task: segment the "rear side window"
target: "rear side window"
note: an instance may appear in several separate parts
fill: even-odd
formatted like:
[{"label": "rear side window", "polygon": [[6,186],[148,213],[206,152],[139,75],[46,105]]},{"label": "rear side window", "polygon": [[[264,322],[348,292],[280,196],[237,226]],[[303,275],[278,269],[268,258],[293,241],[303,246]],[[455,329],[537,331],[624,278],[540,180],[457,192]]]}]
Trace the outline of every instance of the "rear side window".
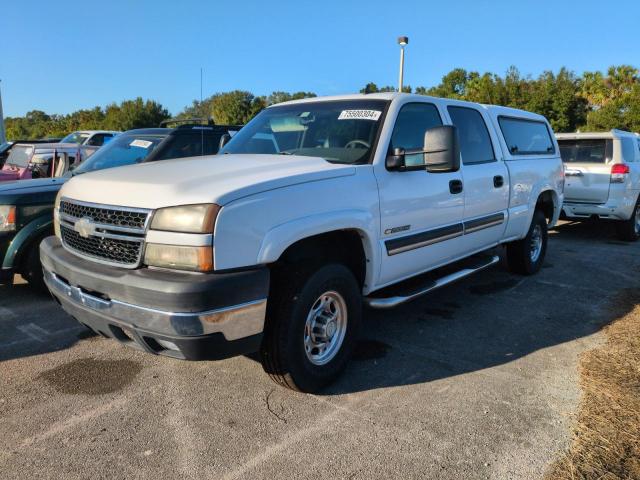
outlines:
[{"label": "rear side window", "polygon": [[547,125],[543,122],[525,119],[500,116],[499,121],[500,127],[510,153],[513,155],[537,155],[550,154],[555,152],[554,145]]},{"label": "rear side window", "polygon": [[613,144],[612,140],[602,139],[586,139],[582,140],[559,140],[558,142],[560,149],[561,158],[564,163],[605,163],[611,160],[613,155]]},{"label": "rear side window", "polygon": [[624,162],[635,162],[635,143],[632,139],[624,136],[621,140],[623,159]]},{"label": "rear side window", "polygon": [[448,111],[453,123],[457,127],[460,144],[460,150],[462,163],[466,165],[496,161],[490,136],[484,120],[480,112],[472,108],[448,106]]}]

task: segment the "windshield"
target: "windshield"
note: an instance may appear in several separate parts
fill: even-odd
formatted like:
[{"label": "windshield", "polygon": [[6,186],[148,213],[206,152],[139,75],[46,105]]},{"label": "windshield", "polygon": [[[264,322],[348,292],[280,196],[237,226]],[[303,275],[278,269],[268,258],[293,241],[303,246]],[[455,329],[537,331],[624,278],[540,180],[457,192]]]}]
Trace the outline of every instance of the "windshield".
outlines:
[{"label": "windshield", "polygon": [[64,137],[60,142],[61,143],[72,143],[83,144],[86,139],[88,139],[90,135],[88,133],[74,132]]},{"label": "windshield", "polygon": [[98,150],[89,158],[78,166],[73,172],[74,175],[81,173],[139,163],[145,160],[148,156],[168,134],[131,134],[123,133],[116,137],[103,147]]},{"label": "windshield", "polygon": [[613,148],[612,141],[604,139],[586,139],[584,140],[559,140],[561,158],[564,163],[604,163],[612,159]]},{"label": "windshield", "polygon": [[5,163],[12,165],[26,168],[29,164],[32,155],[34,151],[33,146],[23,145],[16,145],[11,149],[8,157]]},{"label": "windshield", "polygon": [[370,159],[386,107],[389,102],[378,100],[352,100],[342,101],[307,102],[270,108],[264,110],[236,134],[220,153],[279,154],[291,154],[324,158],[330,162],[350,164],[367,163]]}]

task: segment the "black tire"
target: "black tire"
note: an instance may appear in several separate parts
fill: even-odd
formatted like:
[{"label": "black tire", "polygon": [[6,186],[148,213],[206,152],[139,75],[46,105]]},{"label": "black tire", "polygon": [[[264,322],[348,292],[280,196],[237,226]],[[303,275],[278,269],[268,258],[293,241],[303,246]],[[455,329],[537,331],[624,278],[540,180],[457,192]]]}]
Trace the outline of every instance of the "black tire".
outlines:
[{"label": "black tire", "polygon": [[636,202],[636,205],[631,216],[628,220],[624,221],[617,221],[616,226],[617,234],[618,238],[624,241],[633,242],[637,241],[640,237],[640,225],[637,216],[639,208],[638,202]]},{"label": "black tire", "polygon": [[38,240],[30,247],[23,264],[22,272],[21,273],[23,277],[33,289],[43,293],[48,291],[44,281],[42,265],[40,260],[39,247],[41,240]]},{"label": "black tire", "polygon": [[[298,391],[310,393],[315,392],[331,383],[343,372],[354,348],[362,318],[362,301],[360,287],[351,271],[342,264],[329,264],[310,271],[293,268],[274,274],[272,281],[273,288],[269,300],[264,335],[260,353],[264,371],[279,385]],[[315,365],[309,358],[305,348],[305,325],[312,308],[323,294],[329,292],[337,292],[344,301],[346,309],[346,331],[332,358],[324,365]]]},{"label": "black tire", "polygon": [[[506,246],[506,257],[509,270],[515,273],[523,275],[532,275],[538,272],[543,264],[547,249],[548,233],[546,218],[541,210],[535,210],[531,225],[525,238],[521,240],[508,243]],[[534,236],[534,232],[541,235],[541,249],[536,257],[532,259],[532,245]],[[540,229],[536,232],[536,228]]]}]

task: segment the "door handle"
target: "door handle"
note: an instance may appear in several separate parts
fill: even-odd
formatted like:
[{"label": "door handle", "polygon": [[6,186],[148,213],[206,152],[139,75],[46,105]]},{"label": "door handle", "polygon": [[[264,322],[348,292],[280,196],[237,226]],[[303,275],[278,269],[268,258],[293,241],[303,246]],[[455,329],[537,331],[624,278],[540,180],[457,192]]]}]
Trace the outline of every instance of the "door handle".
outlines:
[{"label": "door handle", "polygon": [[574,170],[568,169],[566,170],[565,171],[565,176],[574,176],[579,177],[584,176],[583,172],[579,170]]},{"label": "door handle", "polygon": [[458,194],[462,192],[463,190],[463,182],[460,180],[451,180],[449,183],[449,189],[451,194]]},{"label": "door handle", "polygon": [[504,184],[504,179],[501,175],[497,175],[493,177],[493,183],[495,188],[501,188]]}]

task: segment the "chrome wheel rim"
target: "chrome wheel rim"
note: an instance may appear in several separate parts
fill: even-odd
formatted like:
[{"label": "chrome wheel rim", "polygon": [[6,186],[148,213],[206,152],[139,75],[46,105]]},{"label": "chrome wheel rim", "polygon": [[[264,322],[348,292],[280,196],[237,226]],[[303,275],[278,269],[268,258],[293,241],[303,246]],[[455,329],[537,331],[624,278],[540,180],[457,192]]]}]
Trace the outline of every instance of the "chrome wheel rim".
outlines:
[{"label": "chrome wheel rim", "polygon": [[541,254],[542,250],[543,240],[542,229],[539,225],[535,225],[531,236],[530,247],[530,258],[533,264],[538,260]]},{"label": "chrome wheel rim", "polygon": [[636,208],[635,215],[635,222],[634,226],[635,232],[636,234],[640,234],[640,208]]},{"label": "chrome wheel rim", "polygon": [[345,338],[347,327],[347,307],[344,299],[337,291],[328,291],[319,296],[313,304],[308,314],[304,330],[304,347],[308,360],[315,365],[323,365],[331,361],[339,352]]}]

